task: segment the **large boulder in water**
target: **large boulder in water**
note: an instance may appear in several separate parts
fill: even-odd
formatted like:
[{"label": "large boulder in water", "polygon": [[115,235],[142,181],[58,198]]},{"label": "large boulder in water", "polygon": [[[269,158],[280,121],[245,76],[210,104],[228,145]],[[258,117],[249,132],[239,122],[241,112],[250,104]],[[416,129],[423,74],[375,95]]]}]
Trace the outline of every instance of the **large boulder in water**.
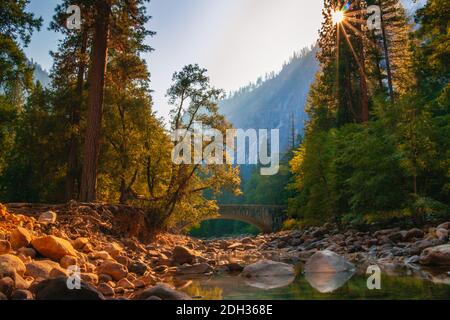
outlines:
[{"label": "large boulder in water", "polygon": [[262,277],[287,276],[295,276],[295,270],[293,266],[289,264],[267,260],[262,260],[253,264],[246,266],[242,272],[242,276],[249,278]]},{"label": "large boulder in water", "polygon": [[428,248],[423,251],[420,257],[420,263],[424,265],[445,266],[450,266],[450,244],[446,244],[448,245],[444,245]]},{"label": "large boulder in water", "polygon": [[354,272],[356,267],[345,258],[339,255],[334,252],[326,250],[316,252],[306,263],[305,268],[305,273],[329,273],[350,272]]}]

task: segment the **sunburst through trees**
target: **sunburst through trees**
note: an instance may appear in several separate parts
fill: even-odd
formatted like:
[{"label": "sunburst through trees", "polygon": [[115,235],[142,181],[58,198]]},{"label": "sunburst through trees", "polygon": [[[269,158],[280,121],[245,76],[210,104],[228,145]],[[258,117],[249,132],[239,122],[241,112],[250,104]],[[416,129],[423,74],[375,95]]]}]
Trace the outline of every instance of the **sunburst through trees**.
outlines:
[{"label": "sunburst through trees", "polygon": [[[319,41],[320,49],[319,58],[323,70],[333,71],[335,78],[333,82],[334,109],[336,113],[337,122],[343,124],[351,122],[366,123],[369,119],[370,97],[380,93],[388,93],[391,101],[394,101],[394,97],[405,92],[405,87],[409,87],[414,83],[408,76],[411,72],[411,60],[408,36],[409,30],[404,9],[398,0],[324,0],[323,22]],[[395,46],[396,50],[391,49]]]},{"label": "sunburst through trees", "polygon": [[[338,122],[344,123],[351,122],[367,122],[369,117],[368,85],[366,71],[366,55],[367,47],[373,46],[373,44],[368,36],[366,11],[367,5],[366,1],[358,0],[352,1],[330,0],[325,0],[325,8],[323,12],[324,18],[324,22],[322,26],[320,43],[321,51],[319,58],[323,66],[334,68],[336,76],[334,90],[336,98]],[[332,58],[336,63],[330,63]]]},{"label": "sunburst through trees", "polygon": [[324,0],[324,18],[319,41],[321,70],[309,93],[307,110],[309,118],[301,147],[296,153],[291,163],[295,183],[294,188],[298,193],[290,202],[290,211],[292,215],[313,223],[325,221],[367,223],[369,215],[377,219],[379,213],[408,217],[418,224],[424,223],[425,214],[449,212],[448,201],[449,197],[448,152],[449,130],[449,80],[448,63],[442,63],[448,56],[448,33],[445,27],[448,23],[448,5],[446,0],[429,0],[416,14],[417,26],[406,15],[400,0]]}]

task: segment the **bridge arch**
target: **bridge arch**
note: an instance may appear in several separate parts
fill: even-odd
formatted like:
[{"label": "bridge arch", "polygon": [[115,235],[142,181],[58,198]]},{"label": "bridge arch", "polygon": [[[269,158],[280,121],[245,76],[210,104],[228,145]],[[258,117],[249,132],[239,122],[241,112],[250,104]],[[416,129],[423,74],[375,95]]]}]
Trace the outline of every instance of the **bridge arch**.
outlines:
[{"label": "bridge arch", "polygon": [[282,224],[286,217],[284,213],[286,208],[283,206],[259,205],[219,205],[219,215],[215,217],[204,219],[206,220],[217,219],[242,221],[253,225],[262,231],[262,233],[269,233],[281,230]]}]

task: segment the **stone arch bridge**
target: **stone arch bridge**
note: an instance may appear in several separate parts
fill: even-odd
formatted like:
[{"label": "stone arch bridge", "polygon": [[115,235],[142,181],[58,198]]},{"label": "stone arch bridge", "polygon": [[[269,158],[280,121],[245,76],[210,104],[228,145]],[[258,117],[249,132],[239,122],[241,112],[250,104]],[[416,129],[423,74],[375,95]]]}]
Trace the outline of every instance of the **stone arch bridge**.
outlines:
[{"label": "stone arch bridge", "polygon": [[255,226],[260,229],[264,233],[268,233],[280,231],[283,223],[287,217],[285,213],[286,208],[285,206],[267,205],[220,205],[219,214],[215,219],[236,220],[246,222]]}]

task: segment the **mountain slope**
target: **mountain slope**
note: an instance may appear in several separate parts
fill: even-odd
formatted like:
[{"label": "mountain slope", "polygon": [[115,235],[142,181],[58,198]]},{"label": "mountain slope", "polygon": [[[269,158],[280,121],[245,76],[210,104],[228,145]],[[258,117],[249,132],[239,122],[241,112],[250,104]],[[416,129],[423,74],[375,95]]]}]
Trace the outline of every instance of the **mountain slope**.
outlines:
[{"label": "mountain slope", "polygon": [[39,63],[31,62],[34,69],[34,80],[35,82],[39,81],[43,87],[49,87],[51,83],[51,80],[49,74],[38,64]]},{"label": "mountain slope", "polygon": [[304,49],[299,55],[295,55],[283,68],[279,74],[248,88],[241,89],[238,93],[220,103],[221,112],[229,119],[236,128],[249,129],[249,128],[260,129],[274,129],[276,128],[280,130],[280,144],[281,152],[287,151],[292,139],[292,127],[294,122],[296,135],[302,133],[306,116],[304,108],[309,89],[312,82],[319,67],[315,57],[317,51],[316,47],[311,49]]},{"label": "mountain slope", "polygon": [[425,0],[418,0],[415,2],[412,0],[401,0],[402,5],[404,6],[408,14],[413,15],[417,10],[425,5],[427,1]]}]

